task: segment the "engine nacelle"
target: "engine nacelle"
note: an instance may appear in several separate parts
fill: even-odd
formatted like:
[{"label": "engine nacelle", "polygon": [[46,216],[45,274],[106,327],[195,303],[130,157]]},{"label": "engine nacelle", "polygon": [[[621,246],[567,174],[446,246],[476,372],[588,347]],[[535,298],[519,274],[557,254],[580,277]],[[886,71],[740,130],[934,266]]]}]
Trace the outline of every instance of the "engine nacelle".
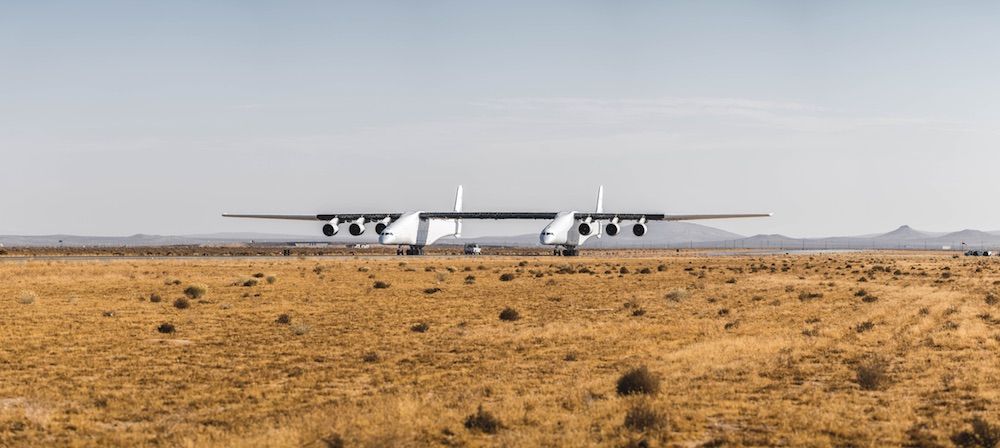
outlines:
[{"label": "engine nacelle", "polygon": [[358,236],[362,235],[365,231],[365,221],[363,217],[351,223],[348,229],[350,234],[354,236]]},{"label": "engine nacelle", "polygon": [[619,234],[620,232],[620,226],[617,222],[613,222],[606,225],[605,230],[606,234],[610,236],[615,236]]},{"label": "engine nacelle", "polygon": [[322,230],[323,234],[328,237],[331,237],[335,235],[339,232],[339,218],[334,218],[327,223],[323,225]]},{"label": "engine nacelle", "polygon": [[634,225],[633,226],[633,234],[638,237],[641,237],[645,235],[648,229],[647,230],[647,225],[644,223],[638,223]]},{"label": "engine nacelle", "polygon": [[593,231],[593,227],[592,223],[588,221],[585,221],[580,223],[578,227],[578,231],[581,236],[586,236],[590,235]]},{"label": "engine nacelle", "polygon": [[374,228],[375,232],[379,235],[381,235],[386,228],[387,228],[391,221],[390,218],[387,217],[377,222]]}]

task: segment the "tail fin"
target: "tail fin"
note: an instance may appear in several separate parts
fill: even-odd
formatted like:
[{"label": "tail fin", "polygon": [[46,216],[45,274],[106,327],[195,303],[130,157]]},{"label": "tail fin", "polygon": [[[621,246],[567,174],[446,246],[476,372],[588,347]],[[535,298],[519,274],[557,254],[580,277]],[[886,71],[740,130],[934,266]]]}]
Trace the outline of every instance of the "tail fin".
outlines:
[{"label": "tail fin", "polygon": [[[460,184],[457,189],[457,190],[454,208],[454,212],[461,212],[463,204],[463,188]],[[462,229],[462,219],[455,219],[455,237],[457,238],[461,237]]]},{"label": "tail fin", "polygon": [[599,188],[598,193],[596,208],[595,212],[598,213],[603,213],[604,186],[602,184]]},{"label": "tail fin", "polygon": [[[599,187],[597,201],[595,212],[598,213],[603,213],[604,209],[603,205],[604,195],[604,186],[602,185]],[[598,238],[601,238],[603,233],[603,227],[599,220],[597,223],[598,230],[597,235]]]}]

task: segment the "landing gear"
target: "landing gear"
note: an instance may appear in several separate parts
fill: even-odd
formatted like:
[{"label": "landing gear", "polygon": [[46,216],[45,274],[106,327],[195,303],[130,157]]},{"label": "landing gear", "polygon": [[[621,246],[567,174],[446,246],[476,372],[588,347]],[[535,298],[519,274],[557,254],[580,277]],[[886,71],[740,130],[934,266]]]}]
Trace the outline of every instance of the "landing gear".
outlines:
[{"label": "landing gear", "polygon": [[574,246],[556,246],[553,255],[558,256],[578,256],[579,254],[578,249]]},{"label": "landing gear", "polygon": [[420,246],[412,245],[405,250],[405,255],[424,255],[424,246]]}]

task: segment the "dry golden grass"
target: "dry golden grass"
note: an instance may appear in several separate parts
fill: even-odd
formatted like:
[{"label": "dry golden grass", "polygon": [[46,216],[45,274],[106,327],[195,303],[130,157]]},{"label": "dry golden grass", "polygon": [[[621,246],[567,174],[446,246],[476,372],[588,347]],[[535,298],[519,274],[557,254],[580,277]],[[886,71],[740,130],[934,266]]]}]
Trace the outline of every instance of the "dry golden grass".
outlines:
[{"label": "dry golden grass", "polygon": [[[1000,261],[925,254],[856,253],[832,255],[710,257],[682,254],[651,258],[424,258],[95,261],[7,261],[0,264],[0,446],[425,446],[638,446],[784,445],[789,446],[935,446],[983,439],[1000,420],[1000,304]],[[657,393],[617,394],[616,387],[623,374],[642,365],[659,380]],[[204,286],[204,295],[188,293],[188,308],[174,306],[191,284]],[[502,309],[516,309],[518,320],[500,320]],[[157,331],[165,322],[174,326],[173,333]]]}]

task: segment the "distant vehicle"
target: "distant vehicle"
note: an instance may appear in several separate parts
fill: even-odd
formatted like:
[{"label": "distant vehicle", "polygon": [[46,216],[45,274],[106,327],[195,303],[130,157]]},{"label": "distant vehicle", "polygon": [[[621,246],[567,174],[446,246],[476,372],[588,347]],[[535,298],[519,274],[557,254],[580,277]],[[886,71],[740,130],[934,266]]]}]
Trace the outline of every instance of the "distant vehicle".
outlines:
[{"label": "distant vehicle", "polygon": [[466,244],[464,248],[464,253],[467,255],[480,255],[482,251],[481,247],[477,244],[473,243],[474,244]]},{"label": "distant vehicle", "polygon": [[971,250],[966,252],[965,253],[966,256],[993,256],[996,254],[994,251],[984,250],[981,251],[977,250]]},{"label": "distant vehicle", "polygon": [[[347,224],[347,229],[352,236],[360,236],[365,232],[367,223],[373,223],[374,230],[379,236],[379,243],[385,245],[397,245],[397,253],[409,255],[423,255],[425,246],[447,236],[461,237],[462,219],[503,220],[547,220],[551,221],[540,232],[539,239],[542,245],[554,246],[556,255],[578,256],[578,247],[591,237],[601,238],[603,233],[613,238],[622,231],[622,224],[627,221],[633,222],[631,231],[637,238],[647,234],[647,223],[654,221],[678,221],[737,218],[766,217],[771,213],[739,214],[696,214],[674,215],[661,213],[631,212],[605,212],[603,206],[604,187],[599,187],[595,212],[564,211],[560,212],[466,212],[462,210],[463,190],[459,185],[453,211],[431,212],[335,213],[291,215],[275,214],[223,214],[224,217],[318,221],[323,223],[322,233],[330,238],[338,233],[341,224]],[[402,246],[408,246],[404,253]]]}]

